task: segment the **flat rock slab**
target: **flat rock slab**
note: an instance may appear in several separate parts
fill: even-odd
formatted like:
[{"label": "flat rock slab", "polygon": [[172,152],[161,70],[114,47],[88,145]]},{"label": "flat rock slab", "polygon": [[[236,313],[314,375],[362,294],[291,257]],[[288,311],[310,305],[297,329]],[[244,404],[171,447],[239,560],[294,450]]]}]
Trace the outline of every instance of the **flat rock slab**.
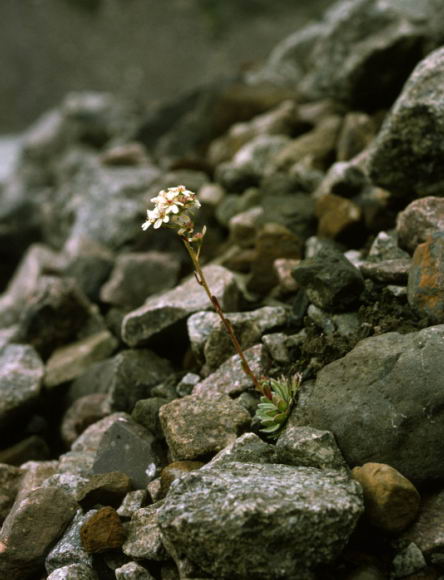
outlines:
[{"label": "flat rock slab", "polygon": [[164,542],[169,552],[173,554],[179,568],[187,562],[198,566],[213,577],[244,579],[306,579],[307,570],[321,563],[327,563],[337,556],[347,541],[363,508],[359,485],[337,472],[308,468],[266,464],[261,465],[234,462],[207,470],[193,472],[174,483],[158,513],[158,520]]},{"label": "flat rock slab", "polygon": [[[210,301],[204,290],[197,282],[194,276],[185,282],[173,289],[158,296],[148,299],[143,306],[127,314],[124,318],[122,324],[122,339],[131,346],[136,346],[145,343],[148,339],[192,314],[196,312],[212,308]],[[211,291],[217,298],[224,312],[238,311],[239,295],[239,290],[233,274],[222,266],[213,265],[202,268]]]},{"label": "flat rock slab", "polygon": [[393,467],[414,483],[430,482],[444,479],[444,393],[442,378],[444,374],[444,325],[438,325],[404,335],[394,332],[384,334],[363,340],[344,357],[324,367],[318,374],[315,384],[301,389],[298,405],[293,412],[295,423],[332,431],[349,466],[361,465],[368,462],[385,463]]}]

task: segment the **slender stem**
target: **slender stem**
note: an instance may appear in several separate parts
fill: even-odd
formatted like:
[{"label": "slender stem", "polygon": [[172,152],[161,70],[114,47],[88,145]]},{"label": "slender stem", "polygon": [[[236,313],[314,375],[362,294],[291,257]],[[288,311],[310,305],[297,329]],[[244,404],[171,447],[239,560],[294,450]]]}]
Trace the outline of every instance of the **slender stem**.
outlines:
[{"label": "slender stem", "polygon": [[255,387],[259,392],[268,396],[264,390],[261,383],[252,370],[248,363],[238,340],[234,332],[232,325],[229,320],[225,317],[217,297],[213,295],[207,283],[199,262],[199,258],[191,245],[185,237],[181,238],[190,256],[194,266],[196,279],[199,284],[203,287],[221,320],[227,333],[230,338],[235,349],[241,360],[242,369],[248,377],[252,380]]}]

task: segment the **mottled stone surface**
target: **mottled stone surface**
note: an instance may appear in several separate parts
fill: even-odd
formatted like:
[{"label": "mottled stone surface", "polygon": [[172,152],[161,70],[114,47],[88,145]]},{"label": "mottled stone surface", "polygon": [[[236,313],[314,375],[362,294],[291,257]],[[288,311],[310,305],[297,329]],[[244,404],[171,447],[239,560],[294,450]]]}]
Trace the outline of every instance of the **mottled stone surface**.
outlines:
[{"label": "mottled stone surface", "polygon": [[180,477],[205,465],[202,461],[177,461],[169,464],[162,469],[160,476],[160,488],[159,493],[161,497],[165,496],[173,482]]},{"label": "mottled stone surface", "polygon": [[110,410],[109,398],[105,394],[99,393],[94,393],[77,399],[68,409],[63,416],[62,423],[60,429],[63,440],[67,446],[70,446],[87,427],[109,414]]},{"label": "mottled stone surface", "polygon": [[421,508],[416,521],[402,534],[401,538],[406,541],[413,542],[417,545],[429,561],[436,555],[441,559],[444,552],[444,521],[442,515],[444,511],[444,490],[426,495],[421,502]]},{"label": "mottled stone surface", "polygon": [[366,518],[375,526],[389,533],[393,532],[398,533],[402,531],[416,519],[419,511],[421,498],[415,487],[401,474],[395,469],[388,465],[377,463],[367,463],[360,467],[355,467],[352,471],[352,476],[363,488]]},{"label": "mottled stone surface", "polygon": [[409,304],[421,314],[426,315],[433,323],[440,323],[444,322],[444,232],[439,232],[434,234],[425,242],[418,245],[413,256],[411,267],[409,271],[407,291]]},{"label": "mottled stone surface", "polygon": [[233,462],[248,463],[277,463],[282,462],[277,459],[275,447],[267,443],[261,439],[255,433],[249,432],[240,436],[214,456],[210,462],[203,469],[210,469],[214,466],[219,466],[224,464]]},{"label": "mottled stone surface", "polygon": [[131,484],[130,479],[125,473],[117,472],[105,472],[107,473],[93,475],[85,485],[78,492],[76,498],[78,502],[84,510],[90,509],[97,504],[107,505],[116,508],[118,507],[125,496],[131,490]]},{"label": "mottled stone surface", "polygon": [[157,513],[159,508],[154,505],[137,510],[132,516],[128,531],[128,536],[123,546],[123,551],[127,556],[137,559],[143,559],[159,561],[164,561],[170,559],[163,545],[160,532]]},{"label": "mottled stone surface", "polygon": [[188,562],[198,565],[213,577],[224,578],[270,578],[301,579],[313,565],[330,562],[340,551],[346,542],[363,508],[360,492],[356,483],[335,472],[322,472],[313,468],[298,468],[279,465],[234,463],[191,473],[173,485],[158,514],[162,537],[180,568]]},{"label": "mottled stone surface", "polygon": [[129,562],[115,570],[115,574],[116,580],[154,580],[154,577],[141,565],[136,562]]},{"label": "mottled stone surface", "polygon": [[[136,346],[144,343],[152,336],[180,321],[197,311],[211,309],[211,304],[205,292],[193,277],[174,289],[159,296],[148,299],[143,306],[127,314],[122,322],[122,336],[124,341],[131,346]],[[232,273],[220,266],[213,265],[204,268],[204,273],[211,291],[217,298],[223,310],[227,312],[238,310],[239,291]]]},{"label": "mottled stone surface", "polygon": [[167,443],[173,460],[191,460],[203,458],[216,453],[234,440],[239,433],[247,428],[250,422],[250,416],[245,409],[226,395],[205,396],[193,394],[173,401],[162,407],[160,411],[160,419]]},{"label": "mottled stone surface", "polygon": [[33,347],[29,346],[12,344],[7,346],[0,350],[0,423],[3,425],[12,420],[20,411],[29,407],[37,398],[40,392],[44,371],[43,363]]},{"label": "mottled stone surface", "polygon": [[20,482],[24,474],[24,471],[14,466],[6,464],[0,464],[0,525],[8,514],[11,507],[17,494]]},{"label": "mottled stone surface", "polygon": [[444,436],[442,414],[444,396],[441,381],[444,371],[441,353],[444,345],[444,325],[438,325],[404,335],[394,332],[388,333],[362,340],[344,357],[325,366],[319,371],[315,384],[302,387],[297,407],[293,411],[295,423],[333,432],[339,447],[350,467],[369,462],[385,463],[393,467],[414,483],[442,480],[444,476],[442,440]]},{"label": "mottled stone surface", "polygon": [[369,169],[372,180],[378,185],[400,195],[442,195],[444,184],[444,171],[441,163],[443,152],[442,134],[444,129],[444,100],[441,89],[444,76],[444,49],[441,48],[430,54],[418,64],[402,91],[385,122],[376,140],[370,161]]},{"label": "mottled stone surface", "polygon": [[84,564],[77,564],[77,563],[61,567],[53,571],[47,578],[47,580],[98,580],[98,577],[96,573],[93,568]]}]

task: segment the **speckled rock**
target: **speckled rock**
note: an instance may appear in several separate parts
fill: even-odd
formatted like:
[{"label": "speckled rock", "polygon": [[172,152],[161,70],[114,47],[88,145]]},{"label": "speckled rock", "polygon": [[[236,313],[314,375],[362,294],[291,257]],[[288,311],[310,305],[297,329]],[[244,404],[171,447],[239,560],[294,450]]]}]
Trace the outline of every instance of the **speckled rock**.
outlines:
[{"label": "speckled rock", "polygon": [[64,566],[53,571],[47,578],[47,580],[98,580],[98,577],[96,573],[93,568],[84,564],[69,564],[71,565]]},{"label": "speckled rock", "polygon": [[372,262],[373,261],[365,261],[360,264],[359,268],[364,277],[382,283],[388,284],[407,285],[409,273],[411,266],[411,260],[408,258],[400,258],[398,259],[384,260]]},{"label": "speckled rock", "polygon": [[418,245],[413,256],[408,278],[408,285],[407,287],[409,304],[421,314],[428,316],[433,323],[440,323],[444,322],[444,232],[439,232],[434,234],[425,242]]},{"label": "speckled rock", "polygon": [[125,496],[121,504],[117,510],[118,515],[123,518],[131,518],[134,513],[139,509],[145,506],[147,502],[147,489],[141,489],[128,492]]},{"label": "speckled rock", "polygon": [[101,288],[100,297],[103,302],[129,309],[134,309],[138,307],[151,295],[169,289],[175,285],[179,272],[180,264],[176,256],[170,254],[151,251],[152,252],[120,254],[117,259],[110,278]]},{"label": "speckled rock", "polygon": [[375,526],[389,533],[400,533],[416,519],[419,511],[421,498],[415,487],[401,474],[395,469],[388,465],[377,463],[367,463],[362,466],[353,468],[352,473],[353,478],[363,487],[365,507],[365,517]]},{"label": "speckled rock", "polygon": [[85,519],[80,529],[81,544],[84,550],[88,553],[98,553],[112,549],[120,548],[124,542],[126,534],[121,521],[115,510],[111,507],[107,506],[100,509]]},{"label": "speckled rock", "polygon": [[85,514],[79,508],[74,518],[62,536],[52,548],[45,560],[45,567],[48,575],[58,568],[74,564],[82,564],[91,567],[93,563],[92,558],[81,546],[80,534],[80,530],[83,524],[91,515],[91,513]]},{"label": "speckled rock", "polygon": [[309,427],[297,427],[290,419],[285,426],[276,443],[275,451],[276,455],[276,462],[291,465],[298,466],[315,467],[319,469],[337,469],[346,472],[347,466],[337,445],[332,433],[328,431],[323,431]]},{"label": "speckled rock", "polygon": [[274,446],[265,442],[254,433],[248,432],[237,438],[214,456],[210,462],[205,465],[204,469],[210,469],[214,466],[219,466],[224,464],[233,462],[248,463],[280,463],[278,462]]},{"label": "speckled rock", "polygon": [[40,393],[44,371],[43,363],[33,347],[25,345],[12,344],[7,346],[0,350],[0,422],[2,426],[10,423],[19,413],[27,408],[35,402]]},{"label": "speckled rock", "polygon": [[186,474],[197,469],[199,469],[205,464],[200,461],[176,461],[171,463],[170,463],[162,469],[160,476],[160,497],[164,497],[167,493],[173,481]]},{"label": "speckled rock", "polygon": [[[122,324],[122,336],[125,342],[131,346],[136,346],[142,344],[155,335],[197,311],[211,309],[211,304],[203,289],[198,285],[194,276],[188,280],[172,290],[162,294],[161,296],[148,299],[144,305],[126,315]],[[219,301],[223,310],[227,312],[238,310],[239,291],[233,275],[226,269],[221,266],[213,265],[203,269],[210,289]]]},{"label": "speckled rock", "polygon": [[118,568],[115,570],[115,574],[116,580],[154,580],[154,577],[142,566],[136,562],[129,562]]},{"label": "speckled rock", "polygon": [[109,331],[104,330],[70,344],[58,348],[53,353],[47,362],[45,372],[44,383],[47,388],[52,388],[71,380],[79,376],[92,364],[109,356],[117,346],[117,341]]},{"label": "speckled rock", "polygon": [[[222,394],[233,396],[239,394],[253,386],[253,380],[243,372],[241,361],[238,355],[234,355],[226,361],[214,372],[206,378],[195,385],[193,389],[193,395],[204,395],[209,394],[213,395]],[[244,353],[245,357],[251,369],[256,377],[262,376],[266,376],[271,364],[270,358],[266,349],[261,343],[248,349]]]},{"label": "speckled rock", "polygon": [[129,526],[127,538],[122,548],[124,553],[131,558],[164,561],[170,559],[163,545],[158,524],[157,512],[159,506],[153,505],[138,510],[133,514]]},{"label": "speckled rock", "polygon": [[202,396],[194,394],[173,401],[162,407],[160,411],[160,419],[167,443],[173,460],[193,460],[207,457],[216,453],[234,440],[238,434],[247,428],[250,422],[250,416],[246,410],[226,395]]},{"label": "speckled rock", "polygon": [[392,569],[391,578],[397,578],[410,577],[415,573],[426,567],[426,561],[421,551],[416,544],[412,542],[402,550],[397,553],[392,562]]},{"label": "speckled rock", "polygon": [[421,482],[441,481],[444,476],[442,440],[443,433],[441,378],[444,372],[443,360],[440,354],[444,344],[444,325],[438,325],[407,334],[392,332],[368,338],[360,342],[345,356],[323,367],[318,373],[315,384],[302,386],[298,404],[293,411],[295,423],[333,432],[346,461],[350,467],[369,462],[385,463],[396,469],[416,485]]},{"label": "speckled rock", "polygon": [[402,91],[385,122],[378,136],[370,159],[369,172],[374,183],[400,195],[442,195],[444,186],[444,172],[441,162],[443,151],[442,135],[444,124],[444,101],[441,89],[444,72],[444,49],[441,48],[430,54],[418,64]]},{"label": "speckled rock", "polygon": [[430,235],[444,229],[444,198],[429,196],[412,201],[403,211],[398,213],[396,226],[396,230],[399,246],[412,254],[419,243],[425,242]]},{"label": "speckled rock", "polygon": [[76,502],[62,490],[54,487],[39,488],[31,492],[20,501],[16,503],[5,520],[0,535],[0,545],[2,549],[0,556],[0,576],[14,580],[22,580],[31,576],[38,569],[51,546],[62,533],[64,529],[73,517],[77,508]]},{"label": "speckled rock", "polygon": [[358,485],[336,472],[322,472],[313,468],[302,468],[265,464],[246,464],[234,462],[207,470],[194,472],[179,480],[172,487],[159,511],[158,518],[164,543],[181,570],[189,563],[198,564],[206,573],[219,578],[306,579],[308,570],[315,565],[328,562],[335,558],[345,544],[362,510],[362,501]]}]

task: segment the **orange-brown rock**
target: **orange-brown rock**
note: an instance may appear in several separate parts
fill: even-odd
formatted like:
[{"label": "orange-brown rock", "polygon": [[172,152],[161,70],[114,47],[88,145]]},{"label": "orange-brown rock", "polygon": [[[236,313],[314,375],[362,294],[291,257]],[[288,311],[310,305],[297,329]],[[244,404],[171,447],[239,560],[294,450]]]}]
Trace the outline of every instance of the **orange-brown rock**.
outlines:
[{"label": "orange-brown rock", "polygon": [[351,200],[332,194],[328,194],[319,198],[316,203],[316,214],[319,219],[318,228],[318,236],[335,239],[351,227],[356,225],[362,219],[362,213],[360,208]]},{"label": "orange-brown rock", "polygon": [[409,304],[421,314],[428,316],[433,322],[438,323],[444,322],[444,231],[431,235],[426,242],[418,245],[414,253],[408,279],[408,298]]},{"label": "orange-brown rock", "polygon": [[379,463],[367,463],[360,467],[355,467],[352,471],[352,477],[362,485],[365,505],[365,516],[372,525],[390,533],[395,533],[403,530],[416,519],[420,505],[420,495],[412,483],[391,466]]},{"label": "orange-brown rock", "polygon": [[102,508],[92,515],[83,525],[80,531],[81,543],[86,552],[91,553],[96,553],[103,552],[108,550],[120,548],[124,542],[126,537],[125,531],[122,523],[116,511],[111,507],[107,506]]}]

